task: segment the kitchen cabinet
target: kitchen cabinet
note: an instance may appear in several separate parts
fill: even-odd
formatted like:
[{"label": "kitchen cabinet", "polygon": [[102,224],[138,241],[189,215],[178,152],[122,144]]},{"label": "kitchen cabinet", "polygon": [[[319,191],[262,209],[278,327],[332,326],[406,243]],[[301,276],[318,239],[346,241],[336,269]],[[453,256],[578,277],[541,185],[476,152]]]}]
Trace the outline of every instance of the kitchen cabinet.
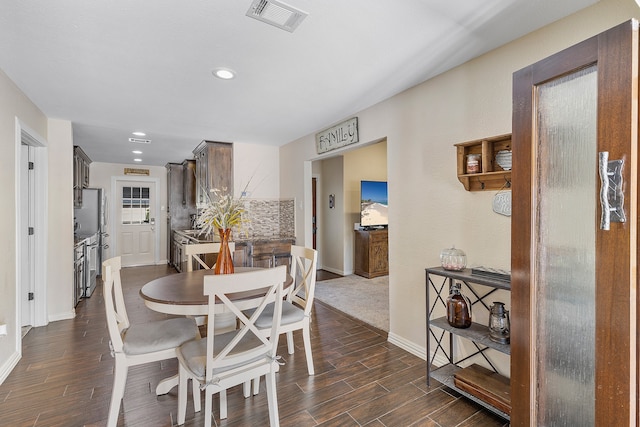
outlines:
[{"label": "kitchen cabinet", "polygon": [[[498,190],[511,187],[511,134],[502,135],[455,144],[457,152],[457,177],[467,191]],[[470,155],[475,157],[479,163],[473,167],[468,163]]]},{"label": "kitchen cabinet", "polygon": [[210,190],[217,188],[221,190],[226,189],[227,193],[233,194],[233,147],[232,143],[209,141],[206,140],[199,144],[194,151],[196,184],[196,206],[200,208],[205,206],[209,199]]},{"label": "kitchen cabinet", "polygon": [[[269,268],[284,265],[290,266],[290,258],[291,246],[295,241],[288,239],[282,239],[280,240],[257,240],[248,242],[244,249],[244,260],[246,266]],[[238,243],[235,248],[238,249]]]},{"label": "kitchen cabinet", "polygon": [[76,241],[74,248],[74,277],[73,300],[73,306],[75,307],[84,295],[86,279],[85,270],[85,253],[86,249],[85,240]]},{"label": "kitchen cabinet", "polygon": [[388,263],[388,229],[382,229],[380,230],[355,230],[355,255],[354,270],[355,274],[368,278],[384,276],[389,274]]},{"label": "kitchen cabinet", "polygon": [[183,186],[181,196],[182,194],[182,205],[189,210],[195,211],[196,201],[196,161],[192,159],[185,159],[182,163]]},{"label": "kitchen cabinet", "polygon": [[[490,339],[488,326],[473,322],[469,328],[457,328],[450,325],[446,316],[431,318],[438,304],[446,306],[447,295],[454,281],[466,285],[466,295],[472,294],[474,298],[471,302],[474,310],[479,310],[483,307],[488,310],[487,300],[492,301],[497,290],[511,290],[510,279],[497,274],[472,274],[472,269],[466,269],[462,271],[450,271],[440,267],[426,268],[426,295],[427,317],[426,321],[427,331],[427,385],[430,385],[430,378],[434,378],[443,384],[504,418],[510,420],[510,414],[490,403],[489,399],[483,399],[455,385],[455,375],[462,370],[461,363],[468,363],[471,358],[479,358],[489,365],[497,377],[497,369],[491,359],[489,349],[510,356],[510,345],[496,342]],[[471,342],[475,349],[473,353],[456,354],[454,343],[454,337],[460,337]],[[435,369],[431,369],[438,351],[442,352],[449,363]],[[485,293],[479,288],[469,286],[473,283],[488,288]],[[444,335],[448,334],[448,349],[443,341]],[[432,337],[436,343],[433,355],[431,345]],[[436,296],[432,301],[430,294],[433,289]]]},{"label": "kitchen cabinet", "polygon": [[182,257],[179,252],[179,248],[176,247],[175,230],[183,230],[192,228],[191,219],[197,213],[195,202],[195,166],[196,160],[188,159],[180,163],[167,163],[165,167],[167,171],[167,250],[168,264],[173,266],[179,269]]},{"label": "kitchen cabinet", "polygon": [[82,190],[89,187],[89,180],[90,176],[89,171],[90,159],[79,146],[74,146],[73,157],[73,186],[74,208],[82,207]]}]

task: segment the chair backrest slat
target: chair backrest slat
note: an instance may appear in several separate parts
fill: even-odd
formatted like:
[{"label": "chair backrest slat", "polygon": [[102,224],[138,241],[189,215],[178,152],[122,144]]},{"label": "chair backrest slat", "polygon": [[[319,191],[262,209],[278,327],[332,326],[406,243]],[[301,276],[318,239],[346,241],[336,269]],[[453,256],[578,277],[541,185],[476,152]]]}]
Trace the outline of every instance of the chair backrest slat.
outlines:
[{"label": "chair backrest slat", "polygon": [[[211,381],[213,376],[213,370],[220,367],[241,364],[261,355],[272,357],[276,355],[280,327],[283,296],[283,284],[286,279],[287,270],[285,265],[269,269],[260,269],[244,272],[231,274],[207,275],[204,279],[204,294],[209,296],[209,320],[207,326],[207,352],[206,375],[207,381]],[[215,341],[224,335],[215,335],[215,314],[221,310],[221,305],[225,306],[223,310],[235,314],[239,322],[239,329],[225,334],[235,334],[226,346],[214,355]],[[274,303],[274,315],[271,333],[268,338],[256,327],[255,322],[259,316],[270,303]],[[250,336],[256,344],[250,348],[241,348],[238,344]],[[258,307],[249,317],[242,311],[249,307]],[[231,296],[231,294],[246,293],[246,298],[238,298],[238,295]]]},{"label": "chair backrest slat", "polygon": [[104,261],[102,267],[103,289],[108,328],[112,345],[115,352],[122,352],[123,343],[121,333],[130,326],[126,310],[122,288],[121,277],[120,273],[121,269],[121,257],[118,256]]},{"label": "chair backrest slat", "polygon": [[288,301],[293,302],[304,308],[306,316],[310,314],[312,308],[315,289],[317,265],[317,251],[313,249],[295,245],[291,245],[291,274],[295,283],[290,289],[287,294]]},{"label": "chair backrest slat", "polygon": [[[215,264],[211,265],[207,264],[204,258],[204,255],[209,254],[214,254],[219,253],[221,244],[218,242],[215,243],[188,244],[184,246],[185,255],[187,255],[187,271],[193,271],[193,263],[196,262],[205,269],[210,269],[214,268]],[[235,250],[235,242],[229,242],[229,248],[233,259],[233,257]]]}]

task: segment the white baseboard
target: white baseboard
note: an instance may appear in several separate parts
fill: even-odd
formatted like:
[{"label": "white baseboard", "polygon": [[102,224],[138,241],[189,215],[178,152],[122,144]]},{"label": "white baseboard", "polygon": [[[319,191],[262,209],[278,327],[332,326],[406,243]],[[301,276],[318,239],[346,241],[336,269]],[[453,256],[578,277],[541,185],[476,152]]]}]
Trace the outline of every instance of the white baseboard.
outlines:
[{"label": "white baseboard", "polygon": [[50,322],[62,320],[67,320],[75,318],[75,309],[71,310],[73,311],[60,313],[53,314],[48,316],[48,321]]},{"label": "white baseboard", "polygon": [[323,267],[320,269],[322,269],[329,272],[343,276],[347,276],[348,275],[353,274],[353,271],[349,272],[345,272],[345,271],[332,268],[328,267]]},{"label": "white baseboard", "polygon": [[20,360],[21,356],[18,352],[14,352],[4,364],[0,368],[0,384],[2,384],[12,371]]},{"label": "white baseboard", "polygon": [[[407,340],[392,333],[388,333],[388,342],[393,344],[426,361],[426,348],[418,346],[414,343]],[[437,354],[432,363],[438,367],[445,365],[449,363],[448,359],[442,354]]]},{"label": "white baseboard", "polygon": [[418,346],[414,343],[403,338],[395,334],[390,332],[388,335],[388,342],[389,342],[395,345],[424,360],[426,360],[426,350],[424,347]]}]

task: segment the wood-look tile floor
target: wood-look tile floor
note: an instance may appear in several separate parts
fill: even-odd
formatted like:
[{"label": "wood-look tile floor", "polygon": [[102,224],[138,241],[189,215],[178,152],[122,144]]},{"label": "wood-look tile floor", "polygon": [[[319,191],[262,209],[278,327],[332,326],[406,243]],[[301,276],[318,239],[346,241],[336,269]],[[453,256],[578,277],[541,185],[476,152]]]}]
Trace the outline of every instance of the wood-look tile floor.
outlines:
[{"label": "wood-look tile floor", "polygon": [[[281,354],[286,361],[277,377],[280,425],[285,426],[503,426],[507,423],[433,380],[427,388],[423,360],[387,342],[387,334],[316,301],[312,324],[312,339],[316,374],[308,377],[301,334],[295,332],[296,350],[294,355],[287,355],[285,337],[281,338]],[[92,297],[79,302],[76,319],[53,322],[45,327],[32,328],[24,338],[22,359],[0,387],[0,425],[16,427],[31,426],[105,426],[113,380],[114,359],[110,357],[101,282]],[[158,397],[153,391],[160,380],[177,372],[176,359],[130,369],[118,422],[118,426],[175,426],[177,406],[177,389]],[[218,401],[214,398],[214,426],[264,426],[269,424],[264,379],[260,394],[244,399],[240,386],[228,391],[229,417],[219,420]],[[122,274],[127,309],[132,324],[165,317],[146,308],[138,294],[140,287],[149,280],[175,272],[164,266],[124,268]],[[194,413],[190,395],[185,426],[204,426],[204,413]]]}]

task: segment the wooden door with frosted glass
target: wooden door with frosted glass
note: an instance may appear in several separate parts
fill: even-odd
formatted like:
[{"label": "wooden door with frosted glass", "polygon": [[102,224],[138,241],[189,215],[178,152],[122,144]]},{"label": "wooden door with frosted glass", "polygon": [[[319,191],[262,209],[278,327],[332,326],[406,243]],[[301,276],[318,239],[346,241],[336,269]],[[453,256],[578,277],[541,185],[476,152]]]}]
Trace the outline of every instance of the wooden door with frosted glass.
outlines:
[{"label": "wooden door with frosted glass", "polygon": [[[513,82],[513,161],[511,359],[511,424],[515,426],[544,425],[575,425],[624,426],[637,424],[637,328],[636,305],[637,264],[638,64],[638,23],[629,21],[514,73]],[[625,218],[618,217],[604,230],[602,200],[607,202],[612,191],[624,209]],[[601,194],[604,184],[609,185],[608,161],[620,160],[622,184]],[[604,159],[605,170],[601,170],[598,159]],[[608,160],[599,153],[608,153]]]}]

